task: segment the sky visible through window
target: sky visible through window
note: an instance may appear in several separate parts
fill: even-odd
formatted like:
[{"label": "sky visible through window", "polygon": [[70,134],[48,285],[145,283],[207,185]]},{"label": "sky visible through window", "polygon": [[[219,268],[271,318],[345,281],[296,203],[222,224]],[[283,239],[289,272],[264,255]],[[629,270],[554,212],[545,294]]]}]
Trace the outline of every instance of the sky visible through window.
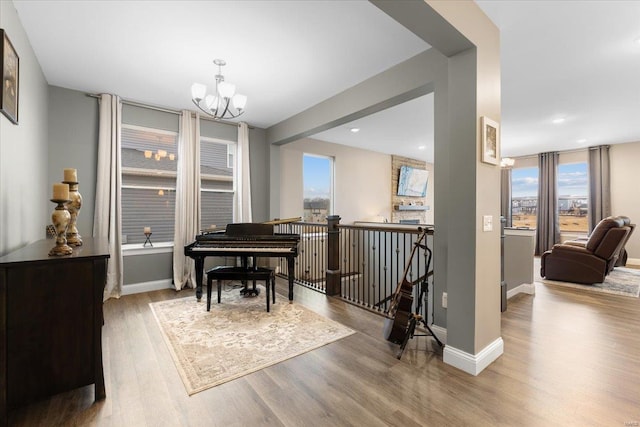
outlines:
[{"label": "sky visible through window", "polygon": [[[587,163],[573,163],[571,164],[561,164],[558,168],[558,196],[588,196],[588,180]],[[538,167],[532,167],[530,168],[520,168],[512,170],[512,197],[519,197],[536,196],[538,189]]]},{"label": "sky visible through window", "polygon": [[563,164],[558,166],[558,196],[588,196],[588,180],[587,163],[573,163],[571,164]]},{"label": "sky visible through window", "polygon": [[315,199],[319,198],[326,199],[330,199],[331,171],[331,163],[329,158],[307,155],[303,155],[303,181],[304,185],[303,196],[306,199]]},{"label": "sky visible through window", "polygon": [[533,167],[531,168],[518,168],[512,170],[512,197],[517,197],[536,196],[538,191],[538,167]]}]

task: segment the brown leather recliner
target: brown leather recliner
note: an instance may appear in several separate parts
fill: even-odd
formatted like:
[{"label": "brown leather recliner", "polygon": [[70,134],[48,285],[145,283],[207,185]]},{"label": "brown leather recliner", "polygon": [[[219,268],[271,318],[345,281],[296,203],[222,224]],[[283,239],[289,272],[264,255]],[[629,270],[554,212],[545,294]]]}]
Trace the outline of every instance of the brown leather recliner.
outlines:
[{"label": "brown leather recliner", "polygon": [[629,226],[630,230],[621,247],[615,266],[625,266],[627,259],[628,255],[626,251],[625,246],[635,229],[635,224],[631,224],[630,217],[622,216],[617,217],[620,218],[624,221],[625,225]]},{"label": "brown leather recliner", "polygon": [[618,217],[609,217],[600,221],[592,232],[584,246],[572,244],[555,244],[551,250],[544,253],[541,258],[541,276],[548,279],[586,284],[601,283],[616,263],[621,249],[625,243],[631,230],[630,226],[625,224],[624,220]]},{"label": "brown leather recliner", "polygon": [[[629,226],[630,230],[621,247],[617,257],[617,261],[613,264],[610,265],[610,271],[615,267],[625,266],[627,261],[628,255],[626,251],[625,246],[635,229],[636,225],[631,223],[630,217],[625,216],[618,216],[614,218],[621,219],[625,226]],[[562,242],[565,244],[567,244],[585,247],[588,240],[590,236],[588,236]]]}]

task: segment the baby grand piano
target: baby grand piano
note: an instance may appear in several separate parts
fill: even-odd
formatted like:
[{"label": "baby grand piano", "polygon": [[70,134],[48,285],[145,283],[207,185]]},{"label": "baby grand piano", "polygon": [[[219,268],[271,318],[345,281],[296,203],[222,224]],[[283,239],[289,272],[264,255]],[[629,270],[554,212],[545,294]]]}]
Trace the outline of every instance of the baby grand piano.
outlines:
[{"label": "baby grand piano", "polygon": [[194,259],[196,274],[196,297],[199,302],[202,296],[202,285],[204,273],[204,260],[207,256],[230,257],[241,257],[246,268],[247,257],[271,257],[286,258],[288,266],[289,292],[288,296],[290,303],[293,299],[294,264],[300,238],[299,234],[274,233],[273,223],[235,223],[228,224],[224,232],[218,232],[206,233],[196,236],[196,241],[184,247],[184,254]]}]

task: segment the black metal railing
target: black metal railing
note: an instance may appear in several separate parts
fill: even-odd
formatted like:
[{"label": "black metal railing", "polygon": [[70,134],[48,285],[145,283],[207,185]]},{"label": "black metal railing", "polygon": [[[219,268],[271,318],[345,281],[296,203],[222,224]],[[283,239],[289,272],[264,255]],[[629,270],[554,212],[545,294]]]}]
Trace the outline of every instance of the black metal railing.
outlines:
[{"label": "black metal railing", "polygon": [[[301,237],[295,269],[295,283],[327,294],[338,296],[351,303],[375,312],[384,313],[388,310],[392,298],[406,271],[406,280],[414,284],[414,307],[418,305],[418,298],[428,296],[419,292],[426,286],[426,292],[431,292],[433,284],[433,274],[428,274],[433,268],[433,261],[429,256],[429,251],[418,246],[410,263],[409,259],[422,230],[428,230],[422,243],[428,249],[433,249],[433,228],[429,226],[415,226],[384,224],[340,225],[338,217],[330,217],[327,224],[305,223],[298,222],[280,225],[278,232],[299,233]],[[421,304],[420,314],[425,315],[425,308],[432,309],[425,297]],[[280,272],[286,274],[286,260],[281,264]]]},{"label": "black metal railing", "polygon": [[[295,282],[304,286],[324,293],[326,289],[327,249],[327,224],[315,223],[295,222],[293,223],[281,224],[277,226],[276,232],[281,233],[294,233],[300,235],[300,242],[298,246],[298,256],[295,262]],[[282,258],[279,264],[279,270],[283,276],[286,276],[287,270],[286,260]]]}]

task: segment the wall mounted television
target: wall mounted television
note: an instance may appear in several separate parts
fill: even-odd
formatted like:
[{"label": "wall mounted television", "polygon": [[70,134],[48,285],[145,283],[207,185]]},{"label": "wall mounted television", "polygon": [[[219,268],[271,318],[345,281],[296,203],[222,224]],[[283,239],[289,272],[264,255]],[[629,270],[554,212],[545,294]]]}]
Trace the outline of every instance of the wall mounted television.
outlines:
[{"label": "wall mounted television", "polygon": [[414,168],[409,166],[401,166],[399,173],[397,195],[402,196],[425,197],[426,195],[428,177],[429,173],[427,170]]}]

